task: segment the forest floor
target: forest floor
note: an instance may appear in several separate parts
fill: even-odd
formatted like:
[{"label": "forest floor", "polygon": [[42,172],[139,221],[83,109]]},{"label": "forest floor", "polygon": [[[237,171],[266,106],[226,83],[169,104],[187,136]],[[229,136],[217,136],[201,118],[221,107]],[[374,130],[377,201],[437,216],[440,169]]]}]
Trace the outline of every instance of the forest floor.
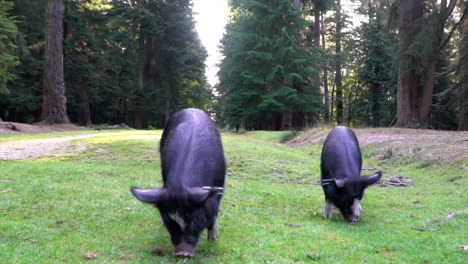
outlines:
[{"label": "forest floor", "polygon": [[[57,124],[53,125],[33,124],[29,124],[10,122],[0,122],[0,136],[4,135],[0,140],[0,160],[16,160],[33,159],[53,155],[57,155],[71,153],[78,153],[86,150],[87,144],[73,144],[74,141],[87,139],[97,135],[104,135],[98,130],[84,130],[87,128],[71,124]],[[115,126],[121,129],[122,126]]]}]

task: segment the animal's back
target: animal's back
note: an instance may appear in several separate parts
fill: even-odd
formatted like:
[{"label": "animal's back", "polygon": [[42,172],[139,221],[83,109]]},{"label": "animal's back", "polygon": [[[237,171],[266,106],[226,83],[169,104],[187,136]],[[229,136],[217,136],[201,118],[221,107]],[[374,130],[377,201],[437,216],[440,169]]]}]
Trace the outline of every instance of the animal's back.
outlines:
[{"label": "animal's back", "polygon": [[[225,163],[222,145],[219,133],[216,126],[207,113],[197,109],[184,109],[174,114],[168,122],[164,130],[160,145],[163,179],[165,183],[168,180],[180,184],[191,186],[207,185],[212,186],[224,186]],[[224,177],[218,177],[221,173]]]},{"label": "animal's back", "polygon": [[362,159],[359,144],[356,136],[350,128],[342,126],[337,126],[329,133],[322,149],[321,164],[322,178],[329,178],[329,176],[341,178],[342,177],[355,177],[360,174],[362,163]]}]

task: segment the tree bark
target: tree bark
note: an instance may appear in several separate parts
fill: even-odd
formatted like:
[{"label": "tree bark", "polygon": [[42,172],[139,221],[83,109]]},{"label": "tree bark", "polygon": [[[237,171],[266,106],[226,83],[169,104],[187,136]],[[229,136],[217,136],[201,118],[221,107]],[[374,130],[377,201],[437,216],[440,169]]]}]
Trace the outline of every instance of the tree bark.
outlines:
[{"label": "tree bark", "polygon": [[283,112],[282,114],[281,125],[281,129],[283,130],[287,130],[291,129],[292,125],[292,119],[293,115],[292,112]]},{"label": "tree bark", "polygon": [[[463,131],[468,131],[468,16],[464,16],[463,19],[462,26],[460,27],[460,31],[462,38],[460,47],[459,58],[459,71],[460,81],[458,109],[458,130]],[[465,8],[468,8],[468,4],[467,3]]]},{"label": "tree bark", "polygon": [[[327,62],[323,62],[323,83],[325,107],[325,116],[324,114],[325,121],[327,124],[330,120],[330,110],[328,82],[328,67]],[[325,34],[326,30],[325,25],[323,13],[321,15],[321,31],[322,51],[324,55],[325,53],[326,48],[325,41]]]},{"label": "tree bark", "polygon": [[331,94],[331,98],[330,113],[330,120],[334,119],[333,118],[334,113],[335,97],[335,83],[332,88]]},{"label": "tree bark", "polygon": [[293,0],[293,8],[297,10],[300,10],[302,5],[301,2],[301,0]]},{"label": "tree bark", "polygon": [[43,123],[51,124],[58,123],[69,123],[69,119],[67,115],[63,64],[63,21],[64,5],[63,0],[48,0],[46,15],[46,26],[45,35],[46,37],[45,52],[44,79],[43,84],[43,93],[42,114],[41,119]]},{"label": "tree bark", "polygon": [[434,37],[431,44],[431,51],[430,55],[426,69],[425,76],[424,88],[422,92],[421,99],[420,120],[422,126],[427,126],[430,115],[432,110],[433,100],[433,96],[434,88],[436,81],[436,76],[437,66],[439,59],[439,55],[441,51],[440,46],[444,32],[444,26],[446,21],[453,11],[455,6],[456,0],[451,0],[447,7],[447,0],[441,0],[440,7],[437,22],[437,29]]},{"label": "tree bark", "polygon": [[[281,130],[287,130],[291,129],[292,126],[293,114],[291,110],[287,110],[289,111],[282,112],[281,125]],[[293,8],[297,10],[301,10],[301,0],[293,0]],[[300,35],[297,35],[296,37],[297,41],[297,45],[300,45],[301,42],[300,37],[301,39]]]},{"label": "tree bark", "polygon": [[399,46],[400,56],[398,66],[397,108],[397,115],[398,117],[396,125],[402,127],[417,127],[420,125],[419,109],[419,98],[418,75],[416,71],[417,64],[415,58],[409,54],[406,54],[408,48],[412,40],[418,29],[415,24],[415,21],[421,17],[423,12],[423,0],[416,0],[412,1],[400,1],[400,8],[399,33]]},{"label": "tree bark", "polygon": [[[313,39],[314,47],[318,49],[322,48],[321,47],[320,42],[320,16],[321,12],[316,4],[314,7],[314,26]],[[312,83],[313,87],[317,94],[320,94],[320,84],[321,86],[320,77],[320,73],[321,67],[318,63],[315,69],[317,73],[317,76],[313,79]],[[305,116],[307,116],[307,125],[311,126],[315,124],[318,120],[317,113],[309,113]]]},{"label": "tree bark", "polygon": [[143,129],[148,128],[148,117],[147,112],[145,108],[147,99],[145,95],[145,90],[149,84],[151,80],[151,61],[153,57],[153,44],[152,37],[149,33],[144,30],[143,21],[140,30],[140,37],[139,41],[140,53],[140,59],[138,73],[138,88],[135,101],[136,102],[134,116],[134,127],[138,129]]},{"label": "tree bark", "polygon": [[91,113],[90,109],[89,92],[88,94],[89,86],[89,82],[87,77],[82,75],[81,79],[81,83],[79,84],[78,97],[79,104],[78,109],[78,119],[79,125],[83,126],[87,126],[91,125]]},{"label": "tree bark", "polygon": [[337,0],[336,5],[336,31],[335,50],[336,54],[335,71],[336,98],[336,106],[337,124],[339,125],[343,123],[343,101],[342,80],[342,76],[341,69],[342,71],[341,58],[341,34],[342,26],[341,9],[340,0]]}]

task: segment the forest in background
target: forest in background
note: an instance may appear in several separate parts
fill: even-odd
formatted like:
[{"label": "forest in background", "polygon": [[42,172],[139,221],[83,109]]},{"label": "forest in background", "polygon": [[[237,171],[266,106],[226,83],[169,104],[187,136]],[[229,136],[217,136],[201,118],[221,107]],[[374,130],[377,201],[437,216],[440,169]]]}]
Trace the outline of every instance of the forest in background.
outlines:
[{"label": "forest in background", "polygon": [[230,0],[229,22],[220,46],[223,56],[220,66],[219,83],[211,88],[204,75],[207,53],[197,36],[191,0],[12,0],[0,0],[0,118],[5,121],[54,123],[73,122],[81,125],[125,123],[137,128],[162,127],[169,114],[186,107],[198,107],[211,112],[222,127],[234,129],[264,129],[273,130],[300,129],[320,123],[343,124],[353,126],[391,126],[458,130],[468,130],[468,2],[461,0],[416,0],[412,1],[380,0]]}]

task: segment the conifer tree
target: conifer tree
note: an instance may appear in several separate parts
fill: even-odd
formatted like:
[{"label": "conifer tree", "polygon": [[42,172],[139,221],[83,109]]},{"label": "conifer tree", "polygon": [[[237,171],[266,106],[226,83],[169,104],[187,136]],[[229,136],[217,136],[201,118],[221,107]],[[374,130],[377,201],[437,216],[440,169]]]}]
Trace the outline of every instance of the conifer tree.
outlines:
[{"label": "conifer tree", "polygon": [[15,78],[14,67],[18,65],[19,63],[18,57],[15,52],[17,45],[16,43],[20,36],[14,19],[12,18],[10,13],[14,3],[10,1],[0,0],[0,59],[0,94],[4,94],[9,93],[9,89],[7,87],[7,82]]},{"label": "conifer tree", "polygon": [[66,106],[65,87],[63,65],[63,23],[64,5],[63,0],[48,0],[46,16],[46,29],[45,58],[44,79],[42,111],[42,115],[41,118],[42,122],[50,124],[61,123],[68,123],[69,119],[67,113]]},{"label": "conifer tree", "polygon": [[319,111],[321,96],[312,88],[312,78],[319,74],[312,68],[317,62],[311,46],[299,45],[297,38],[305,27],[305,22],[301,17],[299,11],[294,9],[291,1],[283,0],[268,1],[250,0],[240,0],[231,2],[234,11],[232,19],[227,28],[227,33],[222,43],[224,59],[221,64],[219,89],[221,94],[222,110],[221,117],[229,124],[236,127],[244,125],[248,128],[265,129],[287,129],[289,121],[286,113],[292,113],[291,124],[295,127],[304,127],[306,113],[315,113]]}]

